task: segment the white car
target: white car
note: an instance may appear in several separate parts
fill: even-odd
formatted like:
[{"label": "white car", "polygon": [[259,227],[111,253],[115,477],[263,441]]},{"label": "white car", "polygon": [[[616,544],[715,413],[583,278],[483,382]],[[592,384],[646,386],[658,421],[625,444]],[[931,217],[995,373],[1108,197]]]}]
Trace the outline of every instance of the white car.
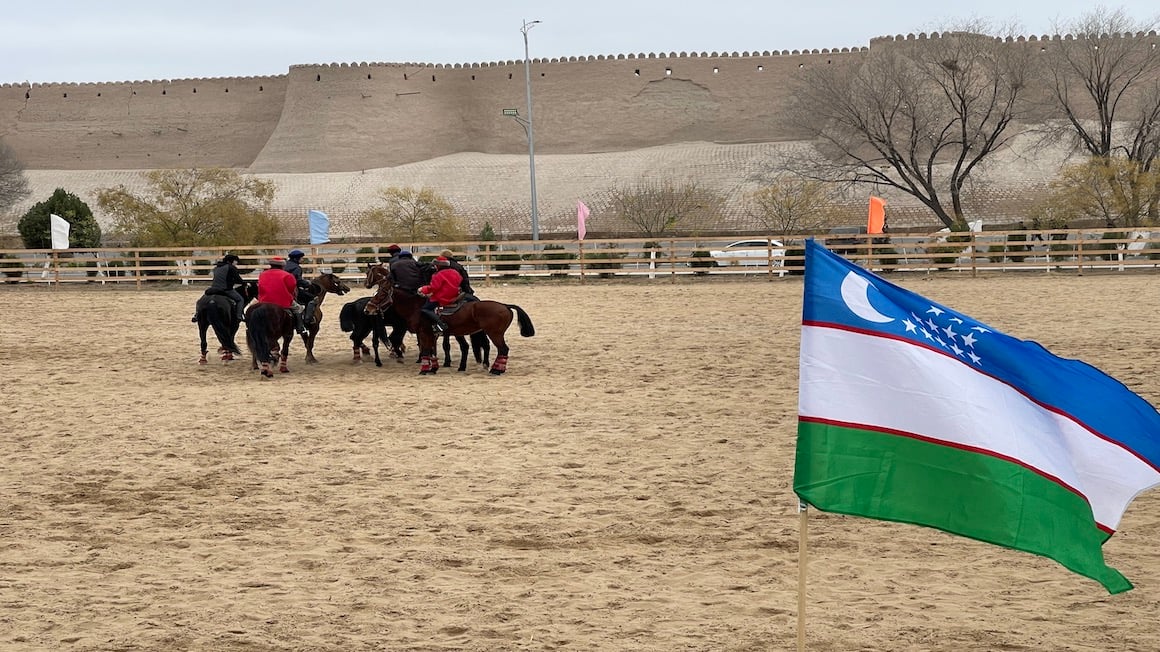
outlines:
[{"label": "white car", "polygon": [[765,266],[770,264],[772,254],[772,267],[783,267],[786,251],[781,241],[775,240],[753,239],[733,242],[727,245],[722,250],[713,250],[709,252],[717,266],[729,266],[733,265],[752,266]]}]

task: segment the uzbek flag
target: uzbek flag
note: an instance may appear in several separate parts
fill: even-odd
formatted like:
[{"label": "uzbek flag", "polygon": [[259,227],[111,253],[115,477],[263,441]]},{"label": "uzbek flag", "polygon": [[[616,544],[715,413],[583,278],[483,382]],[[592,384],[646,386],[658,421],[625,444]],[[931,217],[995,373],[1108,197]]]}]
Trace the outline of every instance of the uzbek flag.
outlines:
[{"label": "uzbek flag", "polygon": [[1104,562],[1101,545],[1114,533],[1128,504],[1137,494],[1160,483],[1160,412],[1118,381],[1083,362],[1059,358],[1034,342],[1021,340],[891,283],[833,254],[811,240],[807,244],[800,358],[799,421],[793,489],[801,499],[821,510],[921,525],[1051,558],[1070,570],[1100,582],[1113,594],[1132,588],[1127,579]]}]

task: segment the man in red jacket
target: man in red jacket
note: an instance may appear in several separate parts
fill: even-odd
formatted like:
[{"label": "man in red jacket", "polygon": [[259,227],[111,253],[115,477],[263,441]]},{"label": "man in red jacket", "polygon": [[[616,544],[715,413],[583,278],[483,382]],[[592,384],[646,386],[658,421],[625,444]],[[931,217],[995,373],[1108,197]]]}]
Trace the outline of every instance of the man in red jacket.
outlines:
[{"label": "man in red jacket", "polygon": [[297,279],[284,269],[285,261],[280,257],[274,257],[269,262],[269,268],[260,274],[257,282],[258,290],[258,301],[272,303],[290,311],[294,314],[296,331],[303,336],[307,336],[308,332],[303,322],[303,307],[295,300],[297,291]]},{"label": "man in red jacket", "polygon": [[432,323],[435,331],[440,332],[447,330],[447,326],[439,317],[435,311],[435,307],[444,307],[454,304],[460,296],[460,290],[461,276],[455,269],[451,268],[449,259],[443,256],[439,256],[434,261],[438,271],[434,274],[429,285],[419,288],[419,293],[429,299],[420,312]]}]

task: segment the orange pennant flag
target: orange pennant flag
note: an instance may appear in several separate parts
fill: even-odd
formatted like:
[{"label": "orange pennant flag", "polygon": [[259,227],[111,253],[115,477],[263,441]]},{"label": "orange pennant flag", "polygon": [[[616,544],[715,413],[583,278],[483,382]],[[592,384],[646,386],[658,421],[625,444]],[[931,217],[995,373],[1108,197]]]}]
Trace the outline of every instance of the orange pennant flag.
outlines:
[{"label": "orange pennant flag", "polygon": [[870,234],[882,234],[885,223],[885,202],[882,198],[871,196],[869,199],[869,211],[867,232]]}]

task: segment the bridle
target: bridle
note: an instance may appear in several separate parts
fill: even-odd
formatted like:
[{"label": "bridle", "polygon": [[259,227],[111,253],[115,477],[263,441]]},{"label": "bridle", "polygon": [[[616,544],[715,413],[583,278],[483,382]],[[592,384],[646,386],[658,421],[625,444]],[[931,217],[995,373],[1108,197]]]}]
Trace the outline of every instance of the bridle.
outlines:
[{"label": "bridle", "polygon": [[383,312],[393,304],[394,287],[389,284],[380,284],[378,292],[374,295],[364,308],[365,314],[375,314]]}]

